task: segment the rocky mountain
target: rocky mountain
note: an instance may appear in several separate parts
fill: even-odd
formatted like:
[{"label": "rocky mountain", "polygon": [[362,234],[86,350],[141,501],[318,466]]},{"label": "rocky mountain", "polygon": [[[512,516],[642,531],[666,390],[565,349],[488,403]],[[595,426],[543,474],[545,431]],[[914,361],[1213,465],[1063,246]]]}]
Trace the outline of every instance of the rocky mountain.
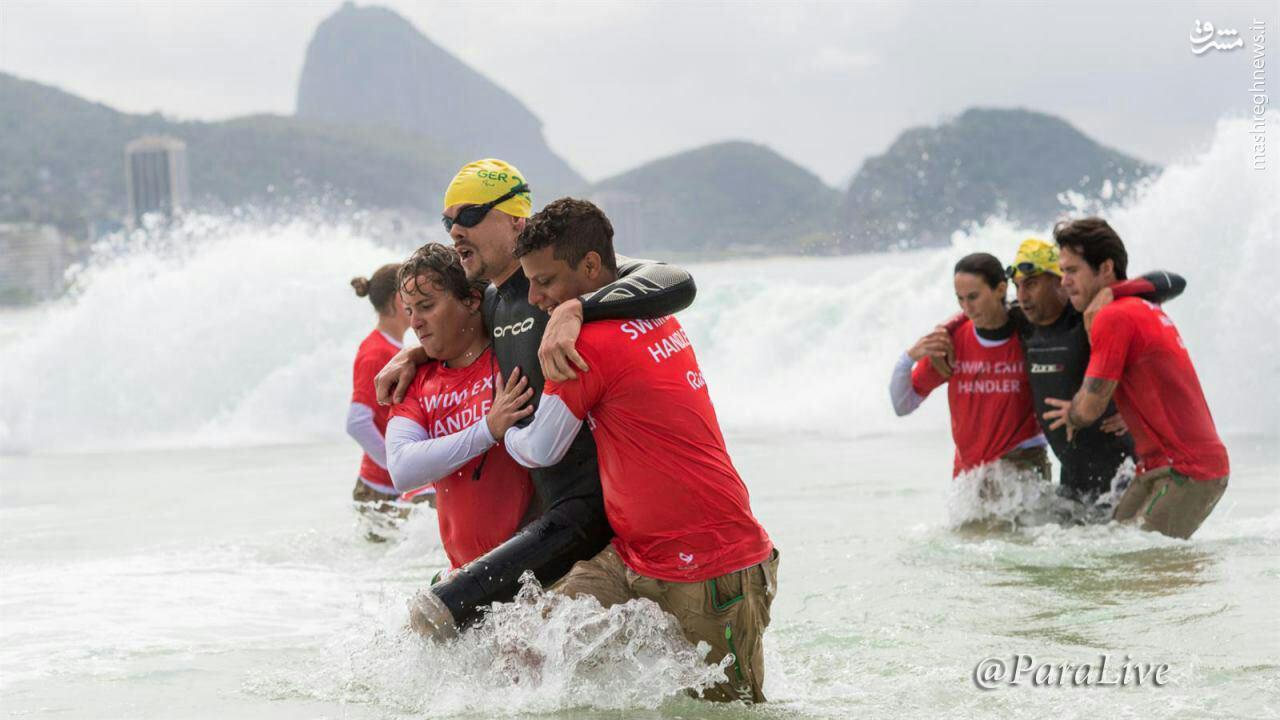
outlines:
[{"label": "rocky mountain", "polygon": [[[1060,119],[1030,111],[974,109],[940,126],[908,129],[881,155],[867,159],[842,196],[813,174],[762,145],[745,142],[718,143],[659,159],[591,186],[582,186],[566,165],[558,177],[572,189],[535,179],[535,196],[540,204],[563,194],[589,195],[610,213],[623,252],[705,256],[741,254],[835,253],[945,244],[955,229],[998,213],[1026,224],[1045,227],[1065,210],[1059,196],[1071,190],[1088,197],[1121,198],[1159,169],[1100,145]],[[475,156],[503,155],[523,168],[544,167],[515,151],[473,149],[466,154],[423,132],[389,125],[341,124],[342,118],[255,116],[220,122],[175,121],[161,116],[122,113],[53,88],[0,73],[0,221],[54,223],[65,233],[83,238],[88,221],[123,218],[126,208],[123,146],[142,135],[171,135],[186,141],[192,206],[212,210],[248,205],[286,211],[323,205],[412,211],[430,223],[446,183],[461,163]],[[348,14],[401,28],[407,47],[434,48],[405,22],[384,11],[346,7],[325,24]],[[517,104],[506,108],[524,129],[540,138],[536,119]],[[494,102],[516,101],[492,85]],[[328,43],[323,25],[312,47]]]},{"label": "rocky mountain", "polygon": [[261,115],[214,123],[173,121],[158,115],[126,114],[54,88],[0,73],[0,221],[33,221],[57,225],[64,233],[83,235],[88,220],[123,217],[127,209],[124,169],[124,146],[143,135],[169,135],[186,141],[193,206],[210,208],[257,205],[288,209],[328,198],[339,203],[349,200],[361,207],[405,207],[436,213],[443,188],[457,168],[457,159],[417,135],[391,129],[352,128],[310,123],[295,118]]},{"label": "rocky mountain", "polygon": [[517,98],[431,41],[407,20],[389,9],[347,3],[319,25],[310,42],[298,88],[296,117],[312,121],[370,128],[396,128],[421,135],[459,159],[457,164],[481,157],[501,157],[515,163],[533,182],[535,195],[544,201],[582,189],[587,183],[547,146],[540,122]]},{"label": "rocky mountain", "polygon": [[1023,110],[971,109],[941,126],[913,128],[902,133],[884,154],[867,159],[848,187],[839,210],[838,238],[842,251],[863,251],[894,247],[945,245],[954,229],[1001,212],[1011,219],[1034,225],[1048,225],[1064,211],[1059,195],[1073,190],[1087,197],[1122,197],[1133,190],[1136,182],[1160,169],[1097,143],[1063,120],[1049,115]]},{"label": "rocky mountain", "polygon": [[609,214],[615,225],[615,236],[624,253],[664,252],[718,255],[728,253],[789,253],[823,249],[831,244],[830,231],[839,194],[810,172],[762,145],[746,142],[727,142],[706,146],[657,160],[603,181],[592,188],[591,197]]}]

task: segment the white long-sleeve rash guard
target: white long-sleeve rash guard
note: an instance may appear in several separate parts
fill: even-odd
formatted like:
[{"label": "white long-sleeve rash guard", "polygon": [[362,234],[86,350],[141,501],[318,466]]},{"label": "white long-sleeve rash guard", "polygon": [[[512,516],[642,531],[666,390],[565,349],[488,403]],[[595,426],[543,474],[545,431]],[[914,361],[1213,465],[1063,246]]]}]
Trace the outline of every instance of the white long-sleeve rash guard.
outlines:
[{"label": "white long-sleeve rash guard", "polygon": [[403,493],[433,483],[455,472],[469,461],[485,452],[496,444],[484,417],[458,433],[431,438],[425,428],[409,418],[397,416],[390,419],[387,426],[386,445],[389,471],[394,487]]},{"label": "white long-sleeve rash guard", "polygon": [[374,421],[374,410],[364,403],[352,402],[349,407],[346,423],[346,433],[355,440],[366,454],[381,468],[387,469],[387,454],[383,435],[378,429]]},{"label": "white long-sleeve rash guard", "polygon": [[544,395],[531,423],[523,428],[514,426],[505,432],[504,441],[507,452],[519,463],[528,468],[548,467],[557,463],[564,457],[584,422],[575,416],[557,395]]},{"label": "white long-sleeve rash guard", "polygon": [[912,370],[915,363],[911,359],[908,354],[904,352],[895,365],[889,387],[891,398],[895,412],[899,417],[907,415],[915,411],[925,399],[915,392],[912,385]]}]

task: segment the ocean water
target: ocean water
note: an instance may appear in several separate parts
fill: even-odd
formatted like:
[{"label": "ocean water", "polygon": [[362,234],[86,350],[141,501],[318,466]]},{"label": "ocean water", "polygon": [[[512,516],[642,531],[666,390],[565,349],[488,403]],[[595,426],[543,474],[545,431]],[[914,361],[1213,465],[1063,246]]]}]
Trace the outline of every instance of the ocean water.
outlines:
[{"label": "ocean water", "polygon": [[[370,545],[347,501],[358,454],[342,433],[351,356],[372,315],[345,283],[396,255],[343,226],[296,223],[265,226],[218,218],[195,218],[175,241],[104,245],[65,302],[0,316],[0,710],[17,717],[541,717],[558,718],[1027,717],[1280,717],[1280,410],[1280,302],[1264,276],[1280,235],[1277,175],[1252,172],[1245,126],[1225,120],[1211,149],[1170,168],[1128,205],[1104,209],[1130,247],[1132,270],[1169,269],[1188,277],[1188,291],[1165,308],[1188,344],[1232,460],[1231,488],[1194,539],[1181,542],[1116,526],[1067,527],[1049,524],[970,531],[956,528],[962,518],[996,510],[954,493],[945,403],[934,397],[911,418],[894,418],[885,389],[893,361],[914,339],[954,311],[949,268],[959,256],[981,248],[1007,258],[1023,237],[1047,232],[995,219],[956,236],[949,248],[842,258],[783,258],[698,265],[699,301],[680,317],[691,335],[753,507],[782,552],[779,587],[766,644],[768,706],[711,706],[683,696],[717,675],[650,604],[635,603],[605,612],[587,602],[561,603],[531,587],[481,630],[445,647],[426,644],[405,631],[405,604],[445,562],[430,510],[418,509],[391,543]],[[1111,670],[1167,663],[1164,685],[1131,687],[1035,686],[1030,672],[987,691],[974,686],[974,668],[989,657],[1014,665],[1099,664],[1104,656]]]}]

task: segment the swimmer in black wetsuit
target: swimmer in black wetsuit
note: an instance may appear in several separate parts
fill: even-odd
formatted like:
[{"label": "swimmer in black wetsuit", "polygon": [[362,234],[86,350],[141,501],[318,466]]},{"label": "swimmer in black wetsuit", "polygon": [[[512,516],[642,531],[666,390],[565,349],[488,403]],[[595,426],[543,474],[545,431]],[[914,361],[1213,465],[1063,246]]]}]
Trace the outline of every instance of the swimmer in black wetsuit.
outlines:
[{"label": "swimmer in black wetsuit", "polygon": [[[1083,314],[1068,303],[1062,290],[1057,247],[1035,238],[1022,242],[1014,262],[1005,273],[1017,286],[1018,304],[1012,313],[1024,344],[1029,379],[1039,423],[1061,465],[1059,493],[1088,505],[1112,489],[1111,485],[1121,464],[1134,456],[1133,439],[1125,433],[1114,403],[1102,414],[1103,420],[1077,432],[1072,440],[1068,441],[1065,428],[1051,429],[1043,414],[1052,408],[1045,402],[1047,398],[1072,397],[1081,384],[1090,359],[1090,345]],[[1133,295],[1157,303],[1178,297],[1185,287],[1185,280],[1174,273],[1155,272],[1110,288],[1115,296]]]},{"label": "swimmer in black wetsuit", "polygon": [[[536,407],[544,382],[538,351],[549,322],[557,326],[556,336],[574,335],[581,322],[601,319],[662,317],[690,306],[697,291],[691,276],[681,269],[659,263],[618,258],[618,280],[592,293],[558,307],[554,318],[528,302],[529,283],[514,255],[515,242],[531,210],[528,186],[516,168],[497,160],[482,160],[463,167],[446,192],[443,217],[468,277],[491,280],[482,306],[502,378],[509,378],[516,367],[527,380]],[[530,471],[536,494],[537,517],[509,540],[421,594],[410,615],[416,629],[427,635],[447,635],[476,620],[484,607],[512,599],[519,588],[519,577],[528,569],[545,585],[562,577],[577,561],[594,557],[614,535],[605,518],[594,440],[585,425],[562,461],[553,466]],[[379,400],[400,400],[424,354],[419,347],[401,352],[377,377]],[[551,364],[568,367],[569,358]]]}]

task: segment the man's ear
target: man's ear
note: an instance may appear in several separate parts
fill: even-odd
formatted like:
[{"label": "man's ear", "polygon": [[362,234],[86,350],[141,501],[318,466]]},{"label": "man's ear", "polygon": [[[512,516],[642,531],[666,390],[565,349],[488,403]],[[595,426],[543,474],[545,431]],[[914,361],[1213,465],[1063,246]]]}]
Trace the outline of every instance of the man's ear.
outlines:
[{"label": "man's ear", "polygon": [[603,266],[601,256],[595,251],[588,251],[581,262],[585,265],[585,273],[588,279],[594,280],[598,278]]},{"label": "man's ear", "polygon": [[1104,260],[1100,263],[1098,271],[1100,275],[1106,275],[1108,272],[1114,280],[1115,278],[1115,267],[1114,260],[1109,258]]},{"label": "man's ear", "polygon": [[512,226],[515,232],[518,234],[522,232],[526,226],[528,218],[512,216],[508,216],[512,221]]}]

